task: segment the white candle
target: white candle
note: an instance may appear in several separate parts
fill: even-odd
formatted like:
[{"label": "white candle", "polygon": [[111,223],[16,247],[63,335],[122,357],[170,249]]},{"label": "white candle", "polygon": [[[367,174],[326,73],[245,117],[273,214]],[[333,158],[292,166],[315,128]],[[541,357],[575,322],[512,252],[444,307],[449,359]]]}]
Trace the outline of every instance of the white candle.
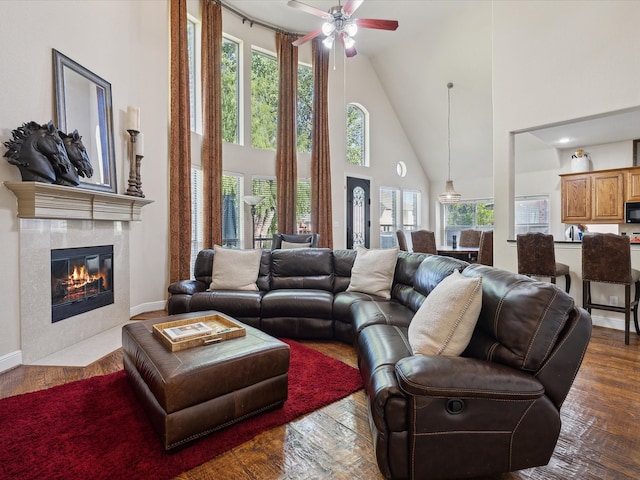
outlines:
[{"label": "white candle", "polygon": [[135,152],[136,156],[144,156],[144,135],[145,134],[141,133],[137,135],[136,140],[135,147],[136,145]]},{"label": "white candle", "polygon": [[127,129],[132,130],[140,131],[140,108],[135,106],[129,106],[127,110]]}]

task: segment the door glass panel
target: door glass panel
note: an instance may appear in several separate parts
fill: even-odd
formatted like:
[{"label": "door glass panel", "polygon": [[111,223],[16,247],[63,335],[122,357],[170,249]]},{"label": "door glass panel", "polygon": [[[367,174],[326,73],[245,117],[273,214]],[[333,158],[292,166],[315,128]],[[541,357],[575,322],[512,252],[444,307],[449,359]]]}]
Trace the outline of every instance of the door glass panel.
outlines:
[{"label": "door glass panel", "polygon": [[359,186],[356,186],[353,191],[353,248],[360,246],[365,246],[365,231],[366,227],[365,222],[365,200],[366,196],[363,188]]}]

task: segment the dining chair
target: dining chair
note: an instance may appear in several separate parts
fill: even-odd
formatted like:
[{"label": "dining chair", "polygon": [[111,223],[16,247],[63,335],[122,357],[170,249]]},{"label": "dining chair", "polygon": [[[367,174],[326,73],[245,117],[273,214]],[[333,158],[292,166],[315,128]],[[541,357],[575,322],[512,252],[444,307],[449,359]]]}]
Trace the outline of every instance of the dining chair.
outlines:
[{"label": "dining chair", "polygon": [[[482,234],[482,230],[469,229],[461,230],[458,245],[462,247],[474,247],[479,248],[480,244],[480,239]],[[469,254],[468,261],[476,263],[478,259],[476,254]]]},{"label": "dining chair", "polygon": [[305,246],[312,248],[317,248],[319,243],[319,233],[299,234],[289,234],[275,233],[273,236],[271,249],[274,250],[282,248],[282,241],[286,242],[289,244],[310,244]]},{"label": "dining chair", "polygon": [[[597,309],[625,313],[625,344],[629,345],[630,329],[630,315],[633,310],[636,333],[640,336],[640,329],[638,323],[638,302],[640,295],[640,271],[632,269],[631,262],[630,240],[628,236],[609,233],[591,233],[583,236],[582,245],[583,307],[590,313],[593,308]],[[625,297],[624,306],[611,305],[594,302],[591,293],[591,282],[597,282],[613,284],[620,284],[625,286]],[[631,300],[631,284],[635,284],[635,298]]]},{"label": "dining chair", "polygon": [[411,231],[411,236],[413,248],[413,252],[437,254],[437,250],[434,231],[425,230]]},{"label": "dining chair", "polygon": [[398,242],[398,246],[401,251],[408,251],[408,248],[405,234],[403,230],[400,229],[396,231],[397,240]]},{"label": "dining chair", "polygon": [[477,258],[477,263],[490,266],[493,266],[493,229],[488,231],[482,231],[481,233]]},{"label": "dining chair", "polygon": [[465,247],[480,247],[480,240],[482,232],[481,230],[469,229],[461,230],[459,239],[458,244]]},{"label": "dining chair", "polygon": [[550,278],[551,283],[555,284],[558,276],[565,276],[565,291],[569,293],[571,283],[570,270],[568,265],[556,262],[555,257],[555,249],[554,240],[552,235],[538,232],[532,232],[524,234],[519,234],[516,238],[517,245],[518,273],[529,276],[546,277]]}]

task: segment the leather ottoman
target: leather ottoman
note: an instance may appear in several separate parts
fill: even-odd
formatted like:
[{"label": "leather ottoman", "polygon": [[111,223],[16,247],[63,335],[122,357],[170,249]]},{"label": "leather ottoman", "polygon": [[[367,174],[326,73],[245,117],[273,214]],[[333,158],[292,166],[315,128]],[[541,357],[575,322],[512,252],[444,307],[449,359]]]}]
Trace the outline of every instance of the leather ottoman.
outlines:
[{"label": "leather ottoman", "polygon": [[127,324],[122,329],[123,358],[124,368],[141,403],[167,451],[256,414],[281,407],[287,399],[288,386],[289,346],[257,329],[246,325],[246,336],[232,339],[210,345],[196,347],[174,352],[169,351],[152,333],[152,324],[218,313],[210,311],[189,313]]}]

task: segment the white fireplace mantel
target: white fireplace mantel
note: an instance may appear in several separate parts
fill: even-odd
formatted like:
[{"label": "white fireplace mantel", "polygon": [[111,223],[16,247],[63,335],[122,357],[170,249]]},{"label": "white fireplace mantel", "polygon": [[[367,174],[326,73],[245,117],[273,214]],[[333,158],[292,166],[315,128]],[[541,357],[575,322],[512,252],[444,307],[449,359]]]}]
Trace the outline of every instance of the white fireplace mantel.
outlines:
[{"label": "white fireplace mantel", "polygon": [[143,198],[91,190],[30,181],[18,182],[5,181],[4,185],[14,193],[18,201],[18,218],[25,218],[90,220],[137,221],[141,220],[141,211],[142,207],[154,201]]}]

